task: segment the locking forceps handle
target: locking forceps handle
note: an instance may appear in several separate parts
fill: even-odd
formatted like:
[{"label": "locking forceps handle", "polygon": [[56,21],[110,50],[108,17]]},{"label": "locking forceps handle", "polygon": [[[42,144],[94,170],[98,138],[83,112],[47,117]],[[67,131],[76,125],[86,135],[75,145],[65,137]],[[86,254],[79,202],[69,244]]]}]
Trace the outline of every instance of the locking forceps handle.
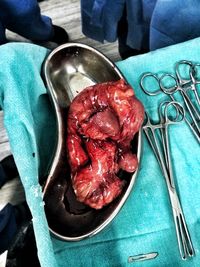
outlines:
[{"label": "locking forceps handle", "polygon": [[178,196],[175,189],[174,188],[170,188],[168,187],[169,194],[172,207],[174,221],[175,223],[176,232],[178,243],[180,254],[183,260],[186,260],[188,256],[191,257],[195,254],[191,239],[189,234],[188,229],[186,224],[185,219],[180,203]]},{"label": "locking forceps handle", "polygon": [[[143,126],[143,129],[156,157],[158,161],[166,181],[169,196],[172,208],[174,223],[175,223],[176,233],[178,244],[179,249],[181,257],[185,260],[188,256],[190,257],[194,256],[194,251],[192,243],[187,227],[184,216],[178,196],[176,192],[176,190],[173,177],[172,172],[167,169],[171,167],[170,158],[164,160],[160,149],[159,150],[158,140],[156,136],[155,130],[158,129],[162,130],[160,129],[162,128],[158,125],[155,126],[151,124],[149,119],[147,116],[147,122],[145,126]],[[167,141],[167,145],[163,143],[164,146],[168,146],[164,148],[169,150],[168,143],[168,139]],[[168,163],[167,165],[165,164]]]},{"label": "locking forceps handle", "polygon": [[[165,147],[166,153],[167,158],[166,161],[168,165],[165,170],[164,174],[166,181],[172,208],[174,221],[176,229],[176,232],[178,243],[180,254],[183,260],[185,260],[188,256],[190,257],[194,256],[194,251],[191,239],[189,233],[181,206],[179,198],[177,194],[177,193],[174,181],[170,152],[169,142],[168,129],[169,124],[168,122],[167,113],[165,114],[166,122],[164,128],[160,130],[163,130],[163,146]],[[168,105],[165,107],[168,107],[169,103]],[[184,118],[183,116],[182,119]]]},{"label": "locking forceps handle", "polygon": [[[162,159],[161,155],[156,152],[158,151],[157,144],[157,140],[156,143],[154,139],[153,143],[150,136],[148,133],[148,129],[144,129],[144,131],[151,145],[160,165],[164,175],[166,182],[169,196],[171,204],[174,222],[175,224],[176,233],[178,244],[180,254],[182,259],[186,260],[188,256],[191,257],[195,255],[194,249],[192,243],[187,226],[185,220],[185,219],[180,203],[175,187],[173,180],[169,176],[166,168]],[[154,133],[153,136],[155,137]]]}]

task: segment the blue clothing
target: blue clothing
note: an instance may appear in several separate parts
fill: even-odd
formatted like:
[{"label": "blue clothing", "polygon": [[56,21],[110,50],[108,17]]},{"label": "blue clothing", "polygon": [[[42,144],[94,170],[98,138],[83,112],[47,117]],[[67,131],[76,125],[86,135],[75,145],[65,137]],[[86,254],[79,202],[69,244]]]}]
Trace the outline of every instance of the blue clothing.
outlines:
[{"label": "blue clothing", "polygon": [[110,1],[104,0],[81,0],[81,4],[82,26],[82,30],[85,35],[89,37],[97,40],[101,42],[105,40],[112,42],[116,40],[117,36],[117,25],[120,18],[122,16],[125,0],[108,0]]},{"label": "blue clothing", "polygon": [[89,37],[97,40],[101,42],[107,41],[112,42],[117,40],[117,31],[118,23],[123,13],[124,8],[126,8],[128,27],[128,31],[126,39],[126,44],[130,47],[137,50],[146,49],[154,50],[158,48],[185,41],[200,36],[200,26],[199,22],[200,12],[200,1],[196,0],[193,1],[189,0],[184,1],[180,0],[130,0],[81,0],[82,28],[84,34]]},{"label": "blue clothing", "polygon": [[50,18],[46,16],[41,15],[39,6],[37,0],[0,0],[0,44],[7,42],[6,41],[5,30],[7,29],[16,33],[28,39],[36,41],[45,41],[49,39],[53,34],[52,22]]},{"label": "blue clothing", "polygon": [[8,249],[8,247],[17,230],[17,226],[15,217],[14,208],[11,204],[8,203],[0,212],[0,255],[4,250]]},{"label": "blue clothing", "polygon": [[156,5],[154,11],[152,15],[150,31],[150,47],[152,50],[181,42],[195,38],[200,36],[200,25],[199,21],[200,15],[200,0],[184,0],[186,1],[178,0],[163,1],[159,0],[160,1],[156,1]]}]

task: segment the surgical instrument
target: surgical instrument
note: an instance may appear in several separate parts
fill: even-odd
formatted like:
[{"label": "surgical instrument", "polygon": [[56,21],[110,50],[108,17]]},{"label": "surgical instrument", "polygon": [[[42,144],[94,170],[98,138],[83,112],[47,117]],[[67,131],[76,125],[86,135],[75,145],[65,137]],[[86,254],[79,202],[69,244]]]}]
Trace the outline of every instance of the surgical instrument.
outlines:
[{"label": "surgical instrument", "polygon": [[[159,112],[160,122],[155,124],[152,123],[148,114],[146,112],[146,122],[143,128],[144,131],[158,161],[166,181],[168,191],[172,208],[174,221],[175,225],[179,249],[182,259],[187,259],[188,256],[191,257],[194,255],[194,251],[183,213],[178,195],[176,189],[174,181],[173,172],[170,153],[169,136],[168,128],[169,126],[180,122],[184,119],[185,113],[183,108],[178,102],[172,101],[170,102],[163,102],[159,108]],[[173,107],[175,111],[175,115],[171,118],[169,113],[170,107]],[[158,137],[159,131],[161,138]],[[160,140],[161,140],[161,145],[159,140]]]},{"label": "surgical instrument", "polygon": [[[198,104],[200,102],[199,97],[197,90],[197,84],[200,84],[200,80],[197,79],[197,67],[199,67],[199,64],[194,64],[189,61],[183,60],[175,64],[175,69],[176,75],[170,74],[163,74],[159,79],[156,74],[150,73],[145,73],[142,77],[140,83],[141,87],[145,93],[151,96],[157,95],[163,92],[164,93],[169,96],[172,101],[176,101],[174,95],[176,92],[180,92],[185,104],[187,110],[190,116],[189,120],[185,115],[185,120],[188,125],[197,139],[200,144],[200,129],[199,125],[200,119],[200,115],[199,111],[195,106],[191,99],[190,99],[188,95],[188,91],[193,91]],[[148,90],[145,85],[145,80],[149,78],[153,78],[157,82],[157,86],[156,90]],[[180,66],[189,66],[189,71],[187,79],[182,77],[180,69]],[[166,86],[166,84],[170,84],[170,86]]]}]

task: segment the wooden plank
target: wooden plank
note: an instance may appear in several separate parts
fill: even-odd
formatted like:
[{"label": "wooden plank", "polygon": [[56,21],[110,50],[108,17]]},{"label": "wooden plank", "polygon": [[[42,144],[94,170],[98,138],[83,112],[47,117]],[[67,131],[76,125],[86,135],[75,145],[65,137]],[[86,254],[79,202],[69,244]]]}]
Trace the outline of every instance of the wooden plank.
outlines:
[{"label": "wooden plank", "polygon": [[16,205],[24,201],[25,199],[25,195],[23,187],[21,182],[19,178],[17,176],[16,178],[6,183],[0,190],[0,210],[8,203],[10,203],[14,205]]},{"label": "wooden plank", "polygon": [[0,146],[0,161],[7,156],[11,154],[11,152],[9,142],[4,142],[6,143],[1,143]]}]

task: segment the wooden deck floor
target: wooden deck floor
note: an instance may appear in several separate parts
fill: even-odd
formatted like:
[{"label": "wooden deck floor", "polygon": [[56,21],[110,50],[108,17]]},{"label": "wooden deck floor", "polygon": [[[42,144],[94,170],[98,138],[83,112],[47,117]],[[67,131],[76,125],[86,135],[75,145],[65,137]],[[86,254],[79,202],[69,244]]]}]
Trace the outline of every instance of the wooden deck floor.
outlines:
[{"label": "wooden deck floor", "polygon": [[[40,5],[42,14],[46,15],[52,18],[53,24],[59,25],[66,29],[69,34],[70,41],[75,42],[79,42],[90,45],[96,48],[110,58],[113,62],[120,60],[117,47],[117,43],[107,43],[103,44],[95,41],[91,39],[87,38],[82,34],[81,27],[80,4],[80,0],[46,0],[40,3]],[[4,185],[0,190],[0,209],[8,202],[15,204],[22,202],[25,198],[24,191],[19,178],[17,177],[13,180]],[[0,160],[7,156],[11,153],[7,134],[5,129],[3,125],[3,113],[4,112],[0,111]],[[17,41],[30,42],[27,40],[11,32],[7,31],[8,38],[12,41]]]}]

